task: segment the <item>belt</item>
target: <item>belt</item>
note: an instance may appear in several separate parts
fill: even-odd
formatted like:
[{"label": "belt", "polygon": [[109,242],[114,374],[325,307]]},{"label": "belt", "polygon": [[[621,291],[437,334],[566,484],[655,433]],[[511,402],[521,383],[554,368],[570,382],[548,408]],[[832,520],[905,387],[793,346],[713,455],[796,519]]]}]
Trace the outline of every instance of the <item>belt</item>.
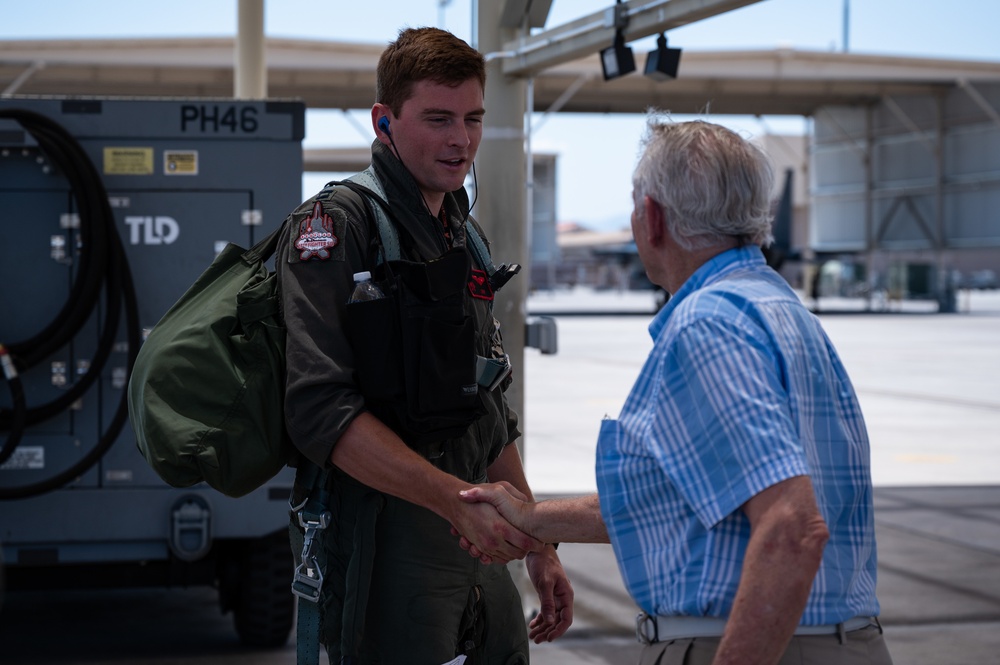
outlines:
[{"label": "belt", "polygon": [[[645,613],[639,613],[636,618],[636,635],[639,642],[647,645],[684,638],[709,637],[721,637],[725,629],[727,619],[712,617],[673,616],[652,616]],[[868,616],[858,616],[837,624],[799,626],[794,633],[795,636],[808,636],[840,634],[843,642],[843,635],[849,632],[862,629],[872,625],[879,625],[877,618]]]}]

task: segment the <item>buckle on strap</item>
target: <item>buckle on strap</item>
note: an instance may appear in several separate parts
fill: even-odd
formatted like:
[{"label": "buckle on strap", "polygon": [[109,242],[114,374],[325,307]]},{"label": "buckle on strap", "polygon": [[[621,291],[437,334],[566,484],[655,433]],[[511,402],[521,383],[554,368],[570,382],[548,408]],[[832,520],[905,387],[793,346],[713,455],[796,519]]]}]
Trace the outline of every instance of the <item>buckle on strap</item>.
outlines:
[{"label": "buckle on strap", "polygon": [[647,646],[658,642],[658,623],[654,617],[644,612],[640,612],[636,617],[636,635],[638,642]]},{"label": "buckle on strap", "polygon": [[304,528],[304,539],[300,561],[295,570],[291,590],[294,595],[314,603],[318,601],[324,578],[317,559],[315,551],[317,544],[316,535],[321,531],[327,528],[331,519],[330,511],[324,511],[318,515],[309,513],[303,509],[298,512],[299,525]]}]

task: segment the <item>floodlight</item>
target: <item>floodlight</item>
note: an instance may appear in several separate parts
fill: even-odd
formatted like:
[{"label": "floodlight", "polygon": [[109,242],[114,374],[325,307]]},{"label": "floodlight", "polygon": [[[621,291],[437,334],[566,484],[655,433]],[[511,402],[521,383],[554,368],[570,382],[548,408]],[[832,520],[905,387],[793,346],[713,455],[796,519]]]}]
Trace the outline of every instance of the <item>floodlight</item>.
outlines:
[{"label": "floodlight", "polygon": [[660,81],[677,78],[681,49],[667,48],[667,40],[664,33],[660,33],[657,42],[657,48],[648,54],[644,71],[645,75],[655,80]]},{"label": "floodlight", "polygon": [[624,38],[622,31],[618,29],[612,46],[606,48],[601,51],[601,59],[603,74],[605,81],[620,77],[636,70],[632,49],[625,45]]}]

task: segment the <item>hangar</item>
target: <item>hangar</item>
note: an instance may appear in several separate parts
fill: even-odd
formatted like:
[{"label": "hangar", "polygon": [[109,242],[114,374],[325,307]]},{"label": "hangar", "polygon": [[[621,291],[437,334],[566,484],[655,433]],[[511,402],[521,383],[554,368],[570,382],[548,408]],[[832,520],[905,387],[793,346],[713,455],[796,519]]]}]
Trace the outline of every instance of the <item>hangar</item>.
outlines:
[{"label": "hangar", "polygon": [[[597,52],[540,70],[507,56],[502,69],[513,77],[526,77],[529,103],[537,113],[641,113],[651,105],[679,114],[799,115],[813,120],[799,176],[805,187],[805,219],[799,219],[793,238],[805,255],[858,257],[870,279],[884,278],[901,262],[931,264],[940,277],[955,269],[995,268],[1000,260],[1000,134],[1000,63],[782,49],[746,51],[685,51],[679,77],[664,84],[637,73],[605,82]],[[0,42],[0,95],[64,95],[144,97],[233,97],[238,38],[54,40],[15,40]],[[355,109],[371,107],[379,44],[264,38],[261,47],[266,54],[266,97],[302,99],[310,109]],[[353,150],[306,150],[306,171],[350,171],[367,164],[367,148]],[[529,53],[538,38],[523,38],[505,44]]]}]

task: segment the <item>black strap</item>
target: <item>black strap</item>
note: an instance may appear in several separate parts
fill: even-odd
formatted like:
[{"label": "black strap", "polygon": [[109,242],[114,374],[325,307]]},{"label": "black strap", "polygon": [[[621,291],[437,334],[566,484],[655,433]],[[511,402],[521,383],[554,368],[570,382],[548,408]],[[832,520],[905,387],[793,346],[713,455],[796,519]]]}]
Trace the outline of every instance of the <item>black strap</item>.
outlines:
[{"label": "black strap", "polygon": [[298,597],[297,620],[297,665],[318,665],[320,649],[320,630],[321,618],[319,602],[322,585],[322,561],[318,555],[320,548],[317,541],[321,532],[329,525],[330,515],[328,509],[330,494],[327,485],[329,472],[303,459],[297,472],[296,483],[308,489],[306,496],[299,504],[290,506],[294,517],[305,531],[301,559],[293,577],[292,592]]}]

